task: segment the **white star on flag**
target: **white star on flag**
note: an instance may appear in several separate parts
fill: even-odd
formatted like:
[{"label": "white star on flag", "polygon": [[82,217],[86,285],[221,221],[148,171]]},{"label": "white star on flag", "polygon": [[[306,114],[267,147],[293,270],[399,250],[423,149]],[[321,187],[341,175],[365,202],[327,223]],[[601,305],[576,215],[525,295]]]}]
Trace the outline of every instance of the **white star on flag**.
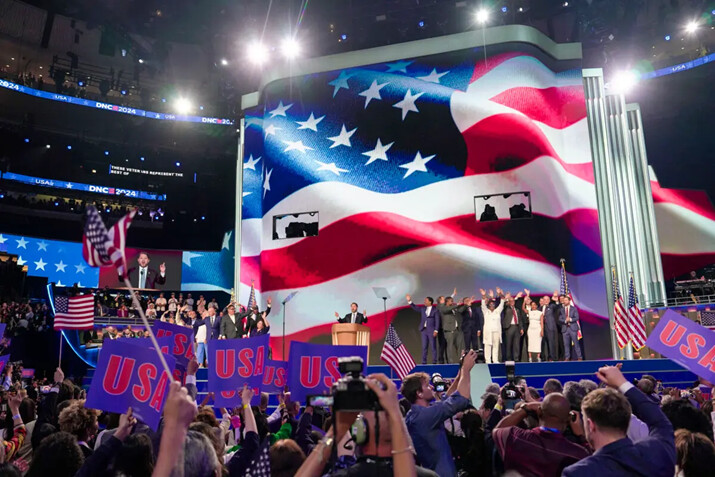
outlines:
[{"label": "white star on flag", "polygon": [[378,84],[374,79],[371,85],[367,90],[357,94],[366,98],[364,108],[365,110],[372,99],[382,100],[380,93],[380,90],[389,83]]},{"label": "white star on flag", "polygon": [[270,117],[273,118],[277,116],[282,116],[286,117],[286,111],[291,108],[293,104],[292,103],[285,106],[283,104],[280,100],[279,104],[276,109],[273,110],[268,113],[272,116]]},{"label": "white star on flag", "polygon": [[356,132],[357,128],[355,128],[348,132],[343,124],[340,132],[338,136],[328,137],[328,139],[334,142],[329,148],[334,148],[342,145],[347,147],[351,147],[350,137]]},{"label": "white star on flag", "polygon": [[35,261],[34,263],[36,266],[36,272],[37,270],[41,270],[45,271],[45,270],[44,266],[48,264],[42,260],[42,258],[41,257],[39,261]]},{"label": "white star on flag", "polygon": [[344,72],[346,71],[341,71],[338,77],[334,80],[328,83],[328,85],[334,86],[333,98],[338,92],[342,88],[349,90],[348,79],[354,75]]},{"label": "white star on flag", "polygon": [[401,109],[402,113],[402,120],[404,121],[408,112],[419,112],[415,104],[415,102],[418,98],[424,94],[424,92],[421,92],[413,96],[409,88],[405,94],[405,98],[392,106],[396,108]]},{"label": "white star on flag", "polygon": [[386,64],[388,68],[387,73],[394,72],[400,72],[407,73],[407,66],[408,66],[414,62],[415,61],[397,61],[397,62]]},{"label": "white star on flag", "polygon": [[21,237],[20,241],[16,239],[18,249],[20,248],[27,249],[27,245],[28,241],[23,238],[25,237]]},{"label": "white star on flag", "polygon": [[47,245],[48,245],[45,241],[41,241],[37,243],[38,247],[38,251],[47,251]]},{"label": "white star on flag", "polygon": [[66,285],[62,284],[61,280],[58,280],[56,284],[57,287],[63,287]]},{"label": "white star on flag", "polygon": [[255,165],[261,160],[261,157],[254,159],[252,155],[250,155],[248,160],[244,163],[243,167],[244,171],[246,169],[250,169],[256,171]]},{"label": "white star on flag", "polygon": [[67,182],[65,186],[67,187],[65,188],[72,189],[73,187],[72,183],[68,182]]},{"label": "white star on flag", "polygon": [[264,129],[266,139],[268,135],[275,135],[277,130],[281,130],[283,128],[277,128],[275,125],[271,124]]},{"label": "white star on flag", "polygon": [[311,111],[309,118],[305,121],[296,121],[297,124],[299,124],[298,130],[305,129],[309,129],[317,132],[317,124],[321,122],[325,117],[325,115],[320,117],[316,119]]},{"label": "white star on flag", "polygon": [[202,254],[193,253],[189,251],[185,252],[183,252],[182,261],[184,263],[188,266],[191,267],[191,259],[194,258],[202,257]]},{"label": "white star on flag", "polygon": [[242,197],[245,197],[251,194],[253,192],[243,192],[242,195]]},{"label": "white star on flag", "polygon": [[19,256],[18,259],[17,263],[19,266],[23,266],[28,262],[21,257],[23,256]]},{"label": "white star on flag", "polygon": [[287,152],[293,150],[298,150],[303,153],[306,153],[306,150],[313,150],[313,148],[304,145],[301,140],[297,141],[281,141],[289,146],[282,152]]},{"label": "white star on flag", "polygon": [[320,166],[317,170],[317,171],[321,171],[323,170],[333,172],[334,174],[339,176],[341,171],[342,172],[348,172],[350,171],[344,169],[338,168],[334,162],[329,164],[321,162],[316,160],[315,162],[319,164],[320,164]]},{"label": "white star on flag", "polygon": [[423,80],[423,81],[435,83],[439,84],[440,83],[439,79],[445,75],[449,73],[449,71],[446,71],[441,73],[437,73],[437,70],[433,68],[431,73],[425,76],[417,77],[417,79]]},{"label": "white star on flag", "polygon": [[381,141],[378,137],[375,148],[373,150],[362,153],[362,155],[365,155],[369,157],[369,160],[364,165],[368,165],[377,160],[389,161],[386,155],[386,151],[390,149],[394,142],[392,142],[386,145],[382,145]]},{"label": "white star on flag", "polygon": [[0,244],[4,244],[8,239],[2,236],[4,235],[0,234]]},{"label": "white star on flag", "polygon": [[59,263],[54,264],[55,267],[56,265],[56,272],[65,272],[65,269],[67,265],[63,263],[62,259]]},{"label": "white star on flag", "polygon": [[418,151],[413,161],[399,166],[401,168],[408,169],[403,178],[404,179],[410,176],[414,172],[427,172],[426,164],[433,158],[435,157],[435,155],[431,155],[423,158],[420,152]]},{"label": "white star on flag", "polygon": [[270,180],[273,169],[271,169],[266,174],[263,186],[264,194],[263,192],[264,199],[266,194],[266,192],[271,190],[270,187]]},{"label": "white star on flag", "polygon": [[222,250],[224,249],[229,250],[230,248],[230,241],[233,231],[230,231],[225,233],[222,244]]},{"label": "white star on flag", "polygon": [[73,266],[76,268],[76,273],[81,274],[79,273],[84,274],[86,267],[84,264],[81,263]]}]

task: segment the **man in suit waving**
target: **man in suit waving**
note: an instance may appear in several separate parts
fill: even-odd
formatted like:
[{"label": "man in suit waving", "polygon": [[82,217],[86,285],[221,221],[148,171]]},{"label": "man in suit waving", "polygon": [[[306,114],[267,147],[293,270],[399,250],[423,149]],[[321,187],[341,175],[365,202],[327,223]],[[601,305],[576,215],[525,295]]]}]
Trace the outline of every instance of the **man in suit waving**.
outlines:
[{"label": "man in suit waving", "polygon": [[441,323],[441,318],[436,306],[434,306],[434,299],[431,297],[426,297],[424,301],[424,306],[418,306],[413,303],[409,294],[405,296],[409,305],[416,311],[420,312],[421,316],[419,325],[419,329],[421,333],[422,349],[422,364],[426,364],[427,360],[428,346],[432,348],[433,364],[437,364],[437,354],[436,341],[439,327]]},{"label": "man in suit waving", "polygon": [[351,305],[351,313],[346,314],[342,319],[337,311],[335,312],[335,316],[338,320],[339,323],[344,323],[367,324],[367,315],[365,309],[362,314],[358,312],[358,304],[354,302]]},{"label": "man in suit waving", "polygon": [[569,361],[571,357],[571,350],[572,342],[578,361],[583,360],[580,346],[578,338],[578,333],[580,329],[579,316],[578,310],[571,303],[569,296],[563,296],[563,305],[560,312],[559,321],[563,326],[562,333],[565,352],[565,361]]}]

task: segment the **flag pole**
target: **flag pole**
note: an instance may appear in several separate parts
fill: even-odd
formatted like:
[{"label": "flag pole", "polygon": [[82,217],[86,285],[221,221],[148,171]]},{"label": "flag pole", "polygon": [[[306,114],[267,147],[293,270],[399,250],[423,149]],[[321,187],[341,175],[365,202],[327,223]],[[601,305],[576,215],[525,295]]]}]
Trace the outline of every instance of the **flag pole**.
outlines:
[{"label": "flag pole", "polygon": [[135,291],[127,277],[125,276],[123,280],[128,289],[129,289],[133,304],[136,310],[138,310],[140,317],[145,327],[149,332],[149,336],[164,369],[167,373],[170,379],[174,380],[172,371],[169,367],[159,346],[153,331],[137,298]]},{"label": "flag pole", "polygon": [[63,341],[63,332],[61,329],[59,332],[60,337],[59,348],[59,358],[58,363],[59,361],[58,367],[61,368],[62,355]]}]

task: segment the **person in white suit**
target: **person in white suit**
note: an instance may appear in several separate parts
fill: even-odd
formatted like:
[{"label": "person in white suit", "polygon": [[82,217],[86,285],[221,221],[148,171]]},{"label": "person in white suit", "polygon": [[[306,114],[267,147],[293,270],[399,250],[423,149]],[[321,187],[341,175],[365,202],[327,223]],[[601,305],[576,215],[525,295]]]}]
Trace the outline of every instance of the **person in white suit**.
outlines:
[{"label": "person in white suit", "polygon": [[485,359],[487,363],[499,363],[499,351],[502,338],[502,334],[501,315],[504,305],[510,296],[508,293],[504,299],[500,300],[498,306],[495,302],[493,289],[489,291],[489,296],[488,298],[485,289],[480,290],[482,296],[481,307],[484,318],[484,323],[482,335],[483,339]]}]

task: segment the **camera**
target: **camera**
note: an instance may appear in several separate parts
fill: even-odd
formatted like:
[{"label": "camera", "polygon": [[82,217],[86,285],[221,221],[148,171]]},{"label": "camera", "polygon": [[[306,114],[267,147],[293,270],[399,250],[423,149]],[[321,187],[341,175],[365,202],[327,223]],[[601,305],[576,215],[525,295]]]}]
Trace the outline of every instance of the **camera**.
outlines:
[{"label": "camera", "polygon": [[431,377],[431,383],[433,387],[435,392],[441,393],[446,392],[447,388],[447,384],[442,377],[440,373],[433,373]]},{"label": "camera", "polygon": [[515,382],[515,361],[505,361],[507,384],[501,389],[501,397],[504,402],[505,409],[513,409],[517,402],[521,400],[522,396]]},{"label": "camera", "polygon": [[367,386],[365,378],[363,374],[364,363],[362,357],[347,357],[338,359],[338,368],[343,377],[334,383],[332,387],[333,407],[333,412],[344,411],[382,410],[375,393]]}]

